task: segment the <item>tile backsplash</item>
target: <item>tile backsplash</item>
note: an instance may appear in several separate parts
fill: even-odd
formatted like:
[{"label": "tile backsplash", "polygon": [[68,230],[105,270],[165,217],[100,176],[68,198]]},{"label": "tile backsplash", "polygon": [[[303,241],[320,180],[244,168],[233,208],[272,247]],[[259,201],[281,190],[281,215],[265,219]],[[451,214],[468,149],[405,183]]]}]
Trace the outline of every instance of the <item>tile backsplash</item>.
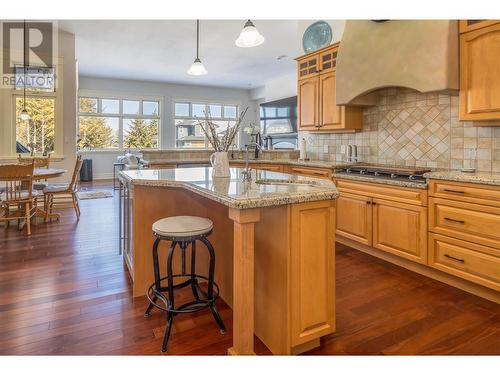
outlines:
[{"label": "tile backsplash", "polygon": [[381,89],[378,105],[364,109],[363,130],[357,133],[345,134],[321,134],[306,132],[299,132],[299,139],[306,138],[308,155],[312,159],[335,161],[345,161],[345,154],[341,154],[341,145],[353,144],[357,146],[360,161],[364,162],[423,167],[460,169],[467,166],[471,155],[476,155],[473,162],[477,170],[488,172],[500,172],[500,127],[474,127],[472,122],[458,120],[458,95],[448,95],[432,93],[423,94],[410,89],[400,88]]}]

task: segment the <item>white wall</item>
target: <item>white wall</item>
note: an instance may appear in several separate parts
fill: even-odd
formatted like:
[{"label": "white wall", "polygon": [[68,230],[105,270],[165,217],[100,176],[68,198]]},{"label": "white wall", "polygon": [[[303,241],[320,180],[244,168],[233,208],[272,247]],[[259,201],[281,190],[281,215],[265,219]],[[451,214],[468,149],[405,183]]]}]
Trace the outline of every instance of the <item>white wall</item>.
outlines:
[{"label": "white wall", "polygon": [[[138,96],[150,96],[161,97],[163,101],[163,112],[161,116],[161,134],[160,145],[161,149],[174,148],[173,104],[174,99],[210,100],[236,104],[244,108],[249,107],[244,123],[255,122],[258,118],[258,105],[251,99],[249,90],[202,86],[184,85],[154,82],[79,76],[79,92],[88,91],[112,94],[118,94]],[[82,155],[93,160],[93,167],[94,179],[111,178],[113,174],[113,163],[118,155],[122,155],[124,151],[85,151]]]},{"label": "white wall", "polygon": [[52,163],[53,167],[66,169],[68,173],[59,179],[65,181],[70,181],[76,160],[76,137],[77,85],[77,67],[75,57],[75,39],[74,35],[60,30],[58,42],[59,54],[64,58],[64,67],[62,80],[63,88],[63,105],[62,109],[63,113],[63,132],[62,136],[63,144],[63,159],[56,161]]}]

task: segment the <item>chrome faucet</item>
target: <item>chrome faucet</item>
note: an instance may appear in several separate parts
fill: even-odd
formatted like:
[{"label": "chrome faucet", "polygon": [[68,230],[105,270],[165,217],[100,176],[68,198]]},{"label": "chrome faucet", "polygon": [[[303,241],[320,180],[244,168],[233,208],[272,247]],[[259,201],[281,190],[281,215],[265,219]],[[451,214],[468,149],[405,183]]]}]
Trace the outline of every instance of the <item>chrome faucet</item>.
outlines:
[{"label": "chrome faucet", "polygon": [[257,143],[255,142],[251,142],[253,143],[248,144],[245,146],[246,150],[245,157],[245,169],[242,173],[243,182],[244,181],[248,182],[252,180],[251,175],[251,170],[249,167],[249,151],[251,146],[255,146],[257,150],[261,150],[261,146]]}]

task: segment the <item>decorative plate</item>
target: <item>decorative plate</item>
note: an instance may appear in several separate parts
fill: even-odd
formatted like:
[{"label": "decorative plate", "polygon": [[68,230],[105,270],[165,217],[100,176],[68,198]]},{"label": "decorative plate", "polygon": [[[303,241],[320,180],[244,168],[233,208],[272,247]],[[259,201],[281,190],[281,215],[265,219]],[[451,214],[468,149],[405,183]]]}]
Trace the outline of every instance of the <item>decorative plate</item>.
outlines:
[{"label": "decorative plate", "polygon": [[317,21],[309,26],[304,33],[302,43],[304,52],[309,53],[324,47],[330,44],[332,39],[332,30],[330,26],[327,22],[323,21]]}]

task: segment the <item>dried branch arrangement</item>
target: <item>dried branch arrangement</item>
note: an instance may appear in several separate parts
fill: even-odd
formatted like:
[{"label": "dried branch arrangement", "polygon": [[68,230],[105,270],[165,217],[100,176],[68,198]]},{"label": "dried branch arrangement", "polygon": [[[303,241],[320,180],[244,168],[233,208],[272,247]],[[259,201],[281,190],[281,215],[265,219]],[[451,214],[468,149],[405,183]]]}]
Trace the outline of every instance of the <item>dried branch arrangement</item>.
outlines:
[{"label": "dried branch arrangement", "polygon": [[233,126],[229,125],[226,130],[222,135],[217,132],[218,125],[215,123],[213,121],[209,108],[205,112],[205,119],[201,120],[197,118],[198,124],[201,128],[205,135],[216,152],[227,152],[233,144],[235,138],[240,128],[242,122],[248,109],[248,107],[243,111],[241,112],[238,119]]}]

